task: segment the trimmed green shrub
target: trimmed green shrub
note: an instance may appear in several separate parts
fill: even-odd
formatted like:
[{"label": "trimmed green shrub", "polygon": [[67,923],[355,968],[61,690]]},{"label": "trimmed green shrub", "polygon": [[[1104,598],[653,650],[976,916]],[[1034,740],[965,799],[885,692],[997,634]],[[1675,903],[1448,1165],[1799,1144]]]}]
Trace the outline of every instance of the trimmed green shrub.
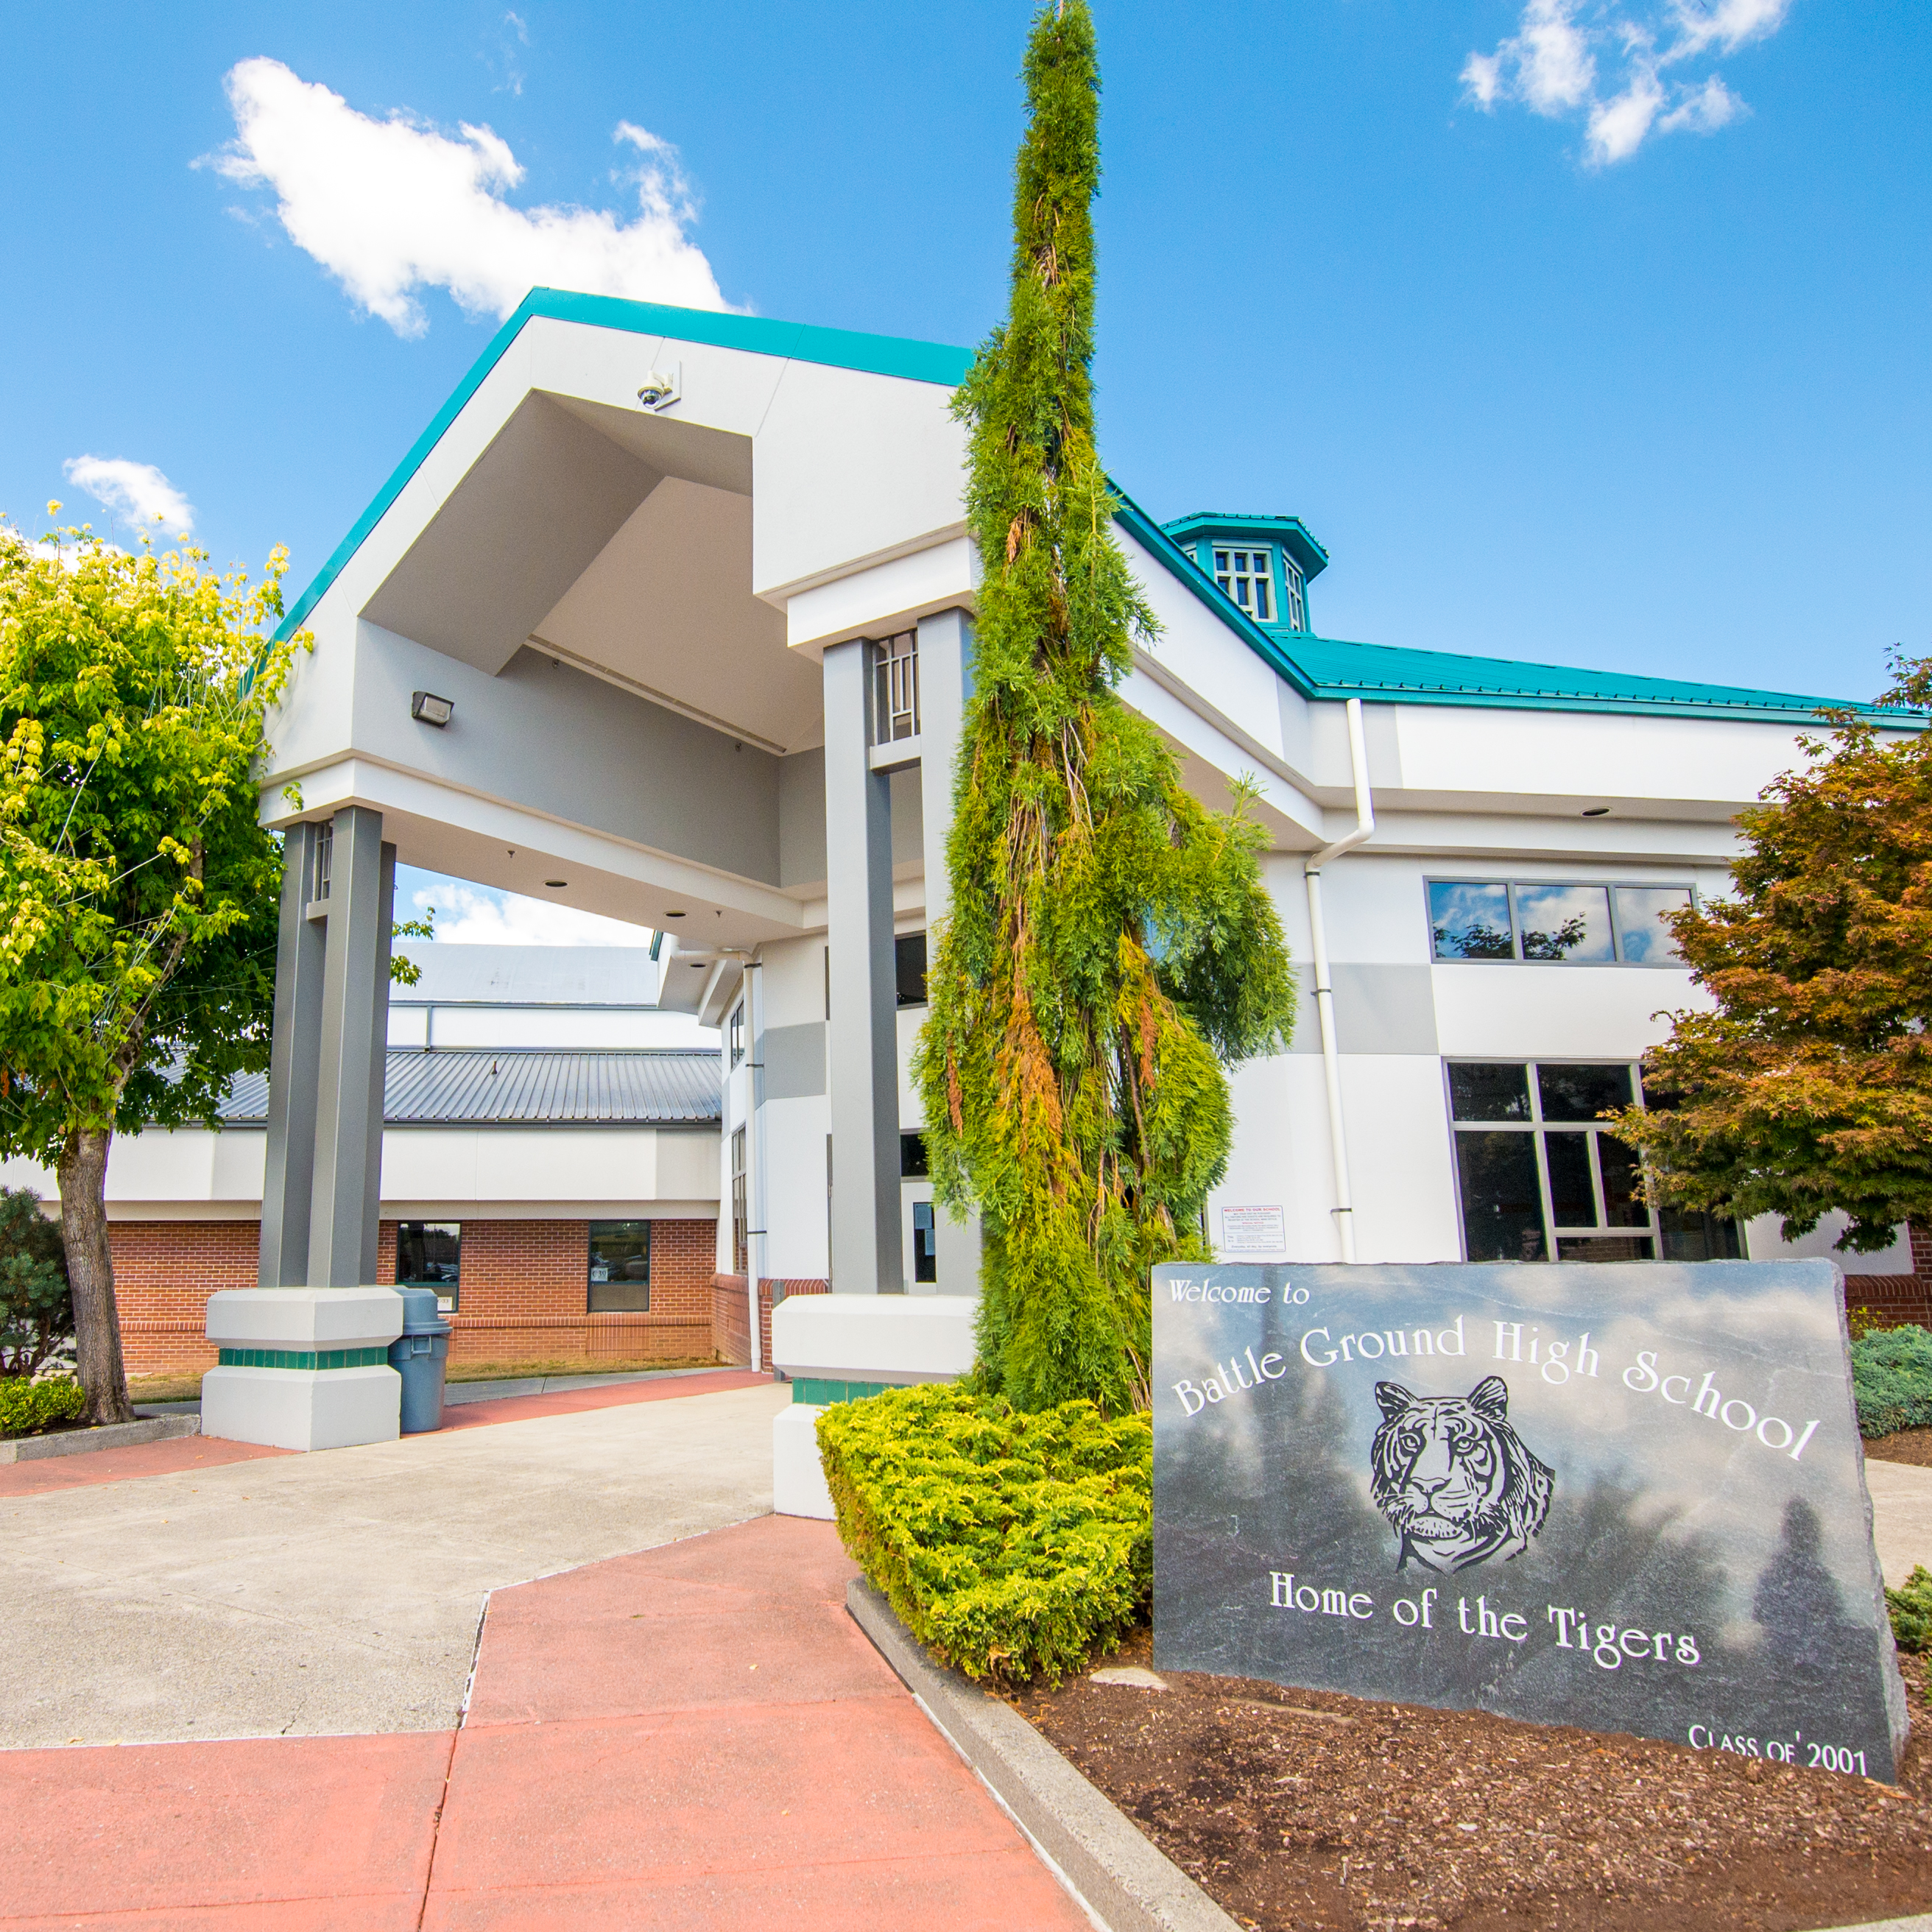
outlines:
[{"label": "trimmed green shrub", "polygon": [[1152,1578],[1150,1418],[1143,1412],[1108,1419],[1085,1400],[1032,1413],[957,1384],[931,1384],[828,1407],[818,1424],[822,1459],[844,1544],[916,1637],[972,1678],[1024,1678],[1042,1672],[1052,1682],[1081,1665],[1095,1648],[1113,1648],[1149,1600]]},{"label": "trimmed green shrub", "polygon": [[1918,1652],[1932,1648],[1932,1572],[1922,1565],[1915,1566],[1902,1589],[1886,1589],[1886,1595],[1895,1642],[1900,1650]]},{"label": "trimmed green shrub", "polygon": [[75,1333],[62,1228],[41,1212],[39,1196],[29,1189],[0,1189],[0,1376],[30,1376]]},{"label": "trimmed green shrub", "polygon": [[1861,1434],[1875,1439],[1909,1427],[1932,1426],[1932,1333],[1919,1326],[1908,1325],[1870,1330],[1852,1341],[1850,1351]]},{"label": "trimmed green shrub", "polygon": [[77,1382],[66,1377],[52,1377],[36,1382],[20,1376],[0,1377],[0,1438],[36,1433],[53,1424],[77,1420],[86,1406],[86,1392]]}]

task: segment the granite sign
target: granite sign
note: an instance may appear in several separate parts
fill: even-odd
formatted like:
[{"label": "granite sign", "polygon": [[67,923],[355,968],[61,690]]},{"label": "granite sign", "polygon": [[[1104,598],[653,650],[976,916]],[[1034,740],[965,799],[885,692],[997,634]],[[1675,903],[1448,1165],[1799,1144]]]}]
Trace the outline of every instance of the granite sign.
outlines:
[{"label": "granite sign", "polygon": [[1906,1734],[1905,1708],[1873,1544],[1835,1268],[1827,1262],[1566,1265],[1164,1266],[1154,1274],[1156,1664],[1641,1735],[1892,1780]]}]

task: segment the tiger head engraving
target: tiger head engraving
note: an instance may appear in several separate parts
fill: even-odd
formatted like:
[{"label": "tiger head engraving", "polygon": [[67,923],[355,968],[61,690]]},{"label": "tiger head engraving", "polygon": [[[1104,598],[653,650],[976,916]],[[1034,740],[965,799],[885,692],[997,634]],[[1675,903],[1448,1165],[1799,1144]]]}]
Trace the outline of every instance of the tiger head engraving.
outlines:
[{"label": "tiger head engraving", "polygon": [[1522,1553],[1543,1526],[1554,1490],[1554,1472],[1528,1450],[1507,1419],[1508,1389],[1502,1378],[1491,1375],[1463,1396],[1419,1396],[1394,1382],[1378,1383],[1374,1393],[1384,1418],[1370,1448],[1373,1499],[1400,1539],[1399,1570],[1412,1558],[1426,1569],[1454,1572],[1501,1556],[1505,1561]]}]

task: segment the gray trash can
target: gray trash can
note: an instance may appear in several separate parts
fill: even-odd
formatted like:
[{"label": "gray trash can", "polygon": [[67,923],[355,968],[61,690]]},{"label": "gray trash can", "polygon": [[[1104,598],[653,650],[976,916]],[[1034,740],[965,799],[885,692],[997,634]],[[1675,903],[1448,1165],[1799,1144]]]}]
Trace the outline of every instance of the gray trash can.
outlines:
[{"label": "gray trash can", "polygon": [[433,1432],[442,1425],[450,1324],[440,1314],[434,1289],[401,1287],[405,1307],[402,1334],[388,1348],[388,1361],[401,1375],[400,1433]]}]

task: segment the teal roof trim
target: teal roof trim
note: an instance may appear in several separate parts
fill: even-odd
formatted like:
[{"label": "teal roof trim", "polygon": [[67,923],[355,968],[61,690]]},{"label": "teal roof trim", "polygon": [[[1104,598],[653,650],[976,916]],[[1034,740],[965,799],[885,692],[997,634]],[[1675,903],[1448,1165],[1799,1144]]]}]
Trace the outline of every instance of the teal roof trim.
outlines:
[{"label": "teal roof trim", "polygon": [[[1114,484],[1118,521],[1212,614],[1304,697],[1333,700],[1354,697],[1410,704],[1681,715],[1815,723],[1826,710],[1846,710],[1903,729],[1925,729],[1932,714],[1822,698],[1366,644],[1291,634],[1293,646],[1250,620],[1147,513]],[[278,640],[296,632],[530,320],[541,316],[956,388],[970,368],[974,352],[957,346],[537,287],[504,323],[277,629]],[[1265,526],[1298,520],[1229,517],[1214,521]]]},{"label": "teal roof trim", "polygon": [[717,311],[703,310],[536,287],[497,332],[296,602],[274,634],[278,641],[292,635],[302,625],[530,320],[540,317],[646,334],[956,388],[963,381],[974,360],[974,352],[954,346],[838,330]]}]

